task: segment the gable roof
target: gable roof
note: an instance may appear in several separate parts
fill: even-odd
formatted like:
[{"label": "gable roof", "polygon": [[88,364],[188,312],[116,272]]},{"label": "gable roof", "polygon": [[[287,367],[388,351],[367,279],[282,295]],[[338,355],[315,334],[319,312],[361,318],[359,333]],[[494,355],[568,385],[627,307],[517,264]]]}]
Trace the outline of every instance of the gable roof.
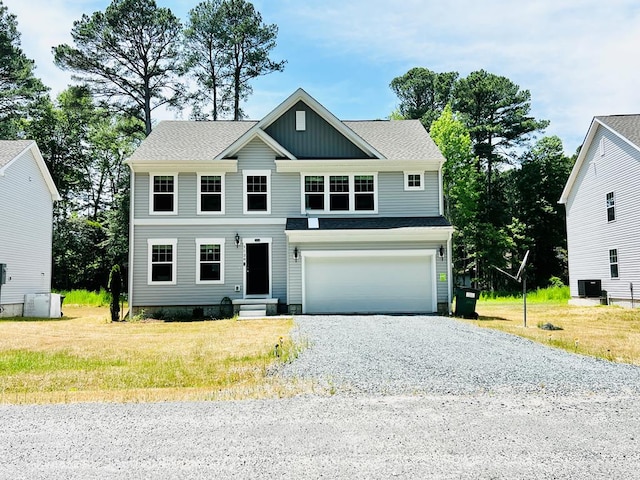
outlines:
[{"label": "gable roof", "polygon": [[0,176],[4,176],[7,169],[24,154],[27,150],[31,150],[33,156],[54,201],[62,200],[57,189],[40,151],[35,141],[31,140],[0,140]]},{"label": "gable roof", "polygon": [[299,101],[303,101],[341,134],[374,159],[405,160],[429,160],[443,163],[444,158],[434,142],[418,120],[341,121],[303,90],[299,89],[260,121],[161,121],[128,159],[126,163],[201,161],[222,160],[236,155],[238,151],[254,138],[259,138],[281,157],[296,160],[295,156],[264,131],[264,130]]},{"label": "gable roof", "polygon": [[581,168],[585,160],[587,152],[599,127],[605,128],[626,142],[640,152],[640,115],[636,114],[628,115],[594,116],[576,161],[558,203],[562,204],[566,203]]}]

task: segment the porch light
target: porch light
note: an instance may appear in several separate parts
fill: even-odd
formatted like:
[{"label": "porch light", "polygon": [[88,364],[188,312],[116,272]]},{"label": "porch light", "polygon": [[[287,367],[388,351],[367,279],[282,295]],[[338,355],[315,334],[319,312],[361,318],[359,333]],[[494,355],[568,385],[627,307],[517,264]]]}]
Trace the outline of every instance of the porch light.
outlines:
[{"label": "porch light", "polygon": [[238,249],[240,242],[240,235],[237,233],[236,232],[235,239],[235,244]]},{"label": "porch light", "polygon": [[441,259],[444,259],[444,256],[445,250],[443,245],[440,245],[439,250],[439,254]]},{"label": "porch light", "polygon": [[295,248],[294,246],[293,256],[296,262],[298,261],[299,257],[299,251],[297,245]]}]

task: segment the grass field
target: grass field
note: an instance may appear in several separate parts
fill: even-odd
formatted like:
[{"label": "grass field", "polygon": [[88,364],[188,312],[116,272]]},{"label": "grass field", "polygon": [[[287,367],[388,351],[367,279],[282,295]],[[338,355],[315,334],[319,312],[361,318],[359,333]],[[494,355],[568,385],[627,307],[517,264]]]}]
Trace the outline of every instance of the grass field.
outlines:
[{"label": "grass field", "polygon": [[[482,327],[492,328],[527,338],[537,342],[564,349],[568,351],[597,357],[613,361],[640,365],[640,311],[611,306],[580,307],[568,305],[566,301],[527,301],[527,327],[523,328],[523,313],[522,300],[513,298],[509,300],[501,299],[479,301],[475,307],[480,319],[467,321]],[[540,329],[539,325],[549,323],[563,329],[551,331]]]},{"label": "grass field", "polygon": [[[270,366],[295,355],[297,347],[289,339],[292,319],[277,319],[242,321],[230,320],[171,323],[153,321],[110,323],[108,307],[88,307],[65,305],[65,317],[58,320],[38,320],[0,321],[0,403],[40,403],[90,401],[148,401],[252,398],[288,395],[295,386],[282,384],[267,374]],[[276,359],[273,347],[282,343],[282,355]]]}]

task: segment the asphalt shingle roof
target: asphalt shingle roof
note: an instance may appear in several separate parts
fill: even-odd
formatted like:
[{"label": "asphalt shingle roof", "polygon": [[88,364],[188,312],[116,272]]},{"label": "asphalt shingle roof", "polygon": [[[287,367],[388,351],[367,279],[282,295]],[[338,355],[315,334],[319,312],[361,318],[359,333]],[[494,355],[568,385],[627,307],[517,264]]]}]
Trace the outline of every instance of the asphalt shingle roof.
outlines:
[{"label": "asphalt shingle roof", "polygon": [[0,169],[6,165],[18,155],[33,143],[33,140],[0,140]]},{"label": "asphalt shingle roof", "polygon": [[[354,230],[369,229],[374,230],[419,227],[450,227],[451,225],[445,217],[441,216],[433,217],[361,217],[339,218],[319,218],[319,230]],[[286,226],[286,230],[290,231],[295,230],[308,230],[308,217],[301,217],[297,218],[287,218]]]},{"label": "asphalt shingle roof", "polygon": [[[130,158],[131,161],[168,161],[209,160],[214,158],[257,123],[253,121],[225,121],[207,122],[185,121],[161,121]],[[441,153],[422,125],[418,120],[345,121],[344,124],[388,159],[393,160],[444,160]]]},{"label": "asphalt shingle roof", "polygon": [[595,118],[624,137],[638,148],[640,148],[640,115],[636,114],[632,114],[630,115],[622,115],[596,116]]}]

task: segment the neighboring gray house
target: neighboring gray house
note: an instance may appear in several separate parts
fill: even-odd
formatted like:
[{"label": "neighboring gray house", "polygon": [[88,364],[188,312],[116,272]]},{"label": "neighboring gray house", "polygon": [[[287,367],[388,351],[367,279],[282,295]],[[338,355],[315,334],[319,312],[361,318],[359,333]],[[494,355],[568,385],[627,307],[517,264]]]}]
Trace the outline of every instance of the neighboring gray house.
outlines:
[{"label": "neighboring gray house", "polygon": [[223,299],[248,316],[279,312],[306,313],[447,312],[451,303],[450,241],[453,228],[443,216],[441,170],[444,158],[419,121],[341,121],[300,88],[260,121],[161,122],[127,161],[132,171],[132,190],[129,300],[132,312],[180,309],[187,312],[197,308],[215,316]]},{"label": "neighboring gray house", "polygon": [[561,197],[560,202],[566,206],[571,303],[576,304],[598,303],[602,291],[606,291],[609,301],[618,304],[630,305],[632,297],[632,287],[636,288],[635,298],[640,297],[640,178],[640,115],[596,116],[592,122],[581,150]]},{"label": "neighboring gray house", "polygon": [[25,295],[30,294],[50,293],[52,266],[52,232],[53,202],[60,199],[56,188],[36,143],[29,140],[0,141],[0,264],[6,265],[5,284],[0,285],[0,317],[19,316],[23,314]]}]

